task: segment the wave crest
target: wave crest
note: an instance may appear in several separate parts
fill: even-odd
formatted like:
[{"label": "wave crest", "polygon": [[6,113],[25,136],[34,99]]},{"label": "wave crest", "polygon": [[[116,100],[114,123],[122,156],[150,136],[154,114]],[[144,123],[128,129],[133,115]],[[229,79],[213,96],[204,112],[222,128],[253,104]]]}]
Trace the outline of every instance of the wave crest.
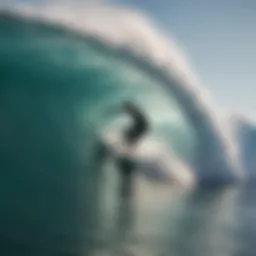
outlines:
[{"label": "wave crest", "polygon": [[17,11],[27,18],[49,23],[61,25],[79,33],[83,36],[89,37],[95,39],[100,43],[105,45],[112,51],[121,53],[139,68],[143,69],[158,79],[165,88],[175,95],[186,113],[188,118],[197,131],[199,142],[198,154],[195,169],[198,175],[207,179],[211,178],[216,179],[230,179],[241,177],[241,171],[238,159],[235,141],[230,138],[229,131],[224,130],[214,109],[215,109],[208,94],[201,86],[195,74],[190,67],[182,53],[173,41],[162,35],[152,24],[146,17],[133,10],[124,8],[100,4],[94,5],[88,5],[86,9],[80,8],[70,5],[66,6],[62,4],[53,3],[48,3],[43,5],[22,4],[11,7],[11,10]]}]

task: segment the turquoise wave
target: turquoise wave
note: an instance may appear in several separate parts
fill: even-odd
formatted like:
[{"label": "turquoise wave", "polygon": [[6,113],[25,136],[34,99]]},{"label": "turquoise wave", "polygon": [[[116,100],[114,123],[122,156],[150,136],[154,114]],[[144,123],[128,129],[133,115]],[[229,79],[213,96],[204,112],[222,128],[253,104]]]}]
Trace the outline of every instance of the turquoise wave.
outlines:
[{"label": "turquoise wave", "polygon": [[[116,106],[122,106],[123,101],[132,100],[144,111],[151,121],[153,134],[164,137],[169,140],[175,150],[187,160],[191,159],[195,142],[195,137],[182,110],[174,96],[166,92],[159,84],[160,82],[151,75],[140,69],[121,56],[111,54],[104,46],[99,44],[95,45],[91,40],[87,40],[82,37],[76,36],[67,30],[49,26],[30,21],[8,20],[1,24],[1,59],[4,64],[2,71],[6,74],[2,84],[8,83],[10,87],[32,88],[37,97],[44,97],[41,95],[55,93],[59,98],[63,97],[68,104],[77,106],[79,119],[84,121],[85,128],[90,132],[96,133],[112,122],[114,123],[119,116],[109,114],[106,119],[107,109]],[[51,99],[54,103],[54,95]]]},{"label": "turquoise wave", "polygon": [[[0,158],[1,168],[0,191],[0,202],[3,210],[1,214],[1,234],[8,240],[21,243],[34,241],[36,247],[58,246],[60,240],[68,248],[85,246],[81,239],[93,230],[97,219],[96,212],[100,182],[101,170],[95,158],[101,133],[108,127],[125,124],[125,117],[121,114],[113,114],[110,110],[128,100],[134,101],[148,115],[152,128],[149,136],[158,138],[171,148],[182,161],[196,168],[202,169],[212,177],[233,176],[234,165],[229,161],[228,154],[223,154],[223,141],[206,109],[202,108],[195,95],[189,88],[187,92],[176,85],[167,87],[167,79],[150,64],[133,56],[128,49],[116,49],[99,39],[67,28],[2,12],[0,16],[0,132]],[[14,219],[19,215],[19,221]]]}]

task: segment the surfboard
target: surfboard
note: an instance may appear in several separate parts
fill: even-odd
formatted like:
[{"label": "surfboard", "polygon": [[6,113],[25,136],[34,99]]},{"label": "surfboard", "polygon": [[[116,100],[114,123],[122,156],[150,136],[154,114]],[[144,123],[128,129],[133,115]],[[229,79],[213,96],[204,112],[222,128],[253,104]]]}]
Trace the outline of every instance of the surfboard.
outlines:
[{"label": "surfboard", "polygon": [[110,130],[112,131],[105,132],[102,137],[103,142],[109,150],[110,154],[114,161],[117,161],[122,158],[126,158],[135,163],[136,169],[139,173],[143,174],[146,178],[152,181],[162,182],[185,183],[191,183],[193,179],[193,174],[189,167],[175,155],[171,148],[167,145],[165,141],[158,138],[154,138],[149,136],[145,136],[138,144],[132,146],[128,146],[124,141],[122,137],[122,132],[115,130]]}]

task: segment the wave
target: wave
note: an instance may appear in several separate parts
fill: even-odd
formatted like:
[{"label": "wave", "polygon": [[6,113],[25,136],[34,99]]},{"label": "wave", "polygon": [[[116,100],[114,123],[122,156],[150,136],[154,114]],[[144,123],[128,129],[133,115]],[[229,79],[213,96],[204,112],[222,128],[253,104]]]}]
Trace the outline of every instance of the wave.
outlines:
[{"label": "wave", "polygon": [[[141,147],[142,161],[147,155],[159,159],[152,164],[148,161],[143,162],[145,169],[156,168],[152,175],[159,174],[159,168],[172,179],[183,185],[188,185],[195,179],[199,182],[229,182],[242,177],[235,136],[220,122],[216,108],[210,101],[195,75],[174,43],[160,34],[146,18],[131,10],[107,6],[82,8],[60,7],[56,4],[49,3],[42,6],[22,5],[9,7],[7,11],[0,11],[0,149],[1,177],[0,181],[1,225],[0,235],[5,240],[6,251],[25,252],[38,251],[71,254],[87,254],[93,246],[93,236],[98,226],[99,201],[101,202],[103,166],[97,161],[99,145],[102,141],[102,133],[120,131],[129,121],[124,116],[111,112],[127,100],[132,100],[146,113],[152,126],[152,131]],[[113,175],[107,184],[107,188],[115,187],[112,181],[117,177]],[[110,211],[117,210],[110,199],[107,203]]]},{"label": "wave", "polygon": [[[151,119],[154,126],[154,132],[168,141],[168,146],[174,150],[181,161],[188,165],[199,181],[229,181],[242,178],[243,174],[239,162],[239,157],[235,141],[221,123],[207,92],[203,89],[195,74],[189,66],[187,61],[174,42],[161,34],[146,17],[130,9],[105,5],[89,6],[82,8],[49,3],[42,5],[20,5],[12,6],[9,11],[16,14],[8,17],[10,23],[16,21],[16,29],[13,33],[14,39],[20,32],[25,38],[21,45],[4,45],[12,48],[12,58],[16,60],[16,66],[20,65],[20,72],[27,69],[34,70],[39,67],[34,63],[46,66],[39,71],[47,73],[46,65],[50,63],[51,67],[50,73],[63,87],[54,85],[53,79],[45,78],[45,86],[58,87],[58,92],[66,87],[73,92],[79,91],[81,99],[86,101],[84,112],[84,121],[87,125],[100,130],[104,122],[111,123],[119,118],[115,116],[103,119],[102,108],[108,108],[113,102],[117,104],[127,99],[132,99],[137,102]],[[32,58],[25,60],[25,52]],[[37,78],[30,78],[34,83],[38,83]],[[10,58],[8,50],[5,56]],[[150,106],[154,111],[147,111]],[[58,76],[65,72],[62,78]],[[7,43],[13,41],[12,37]],[[88,142],[86,146],[90,147]]]}]

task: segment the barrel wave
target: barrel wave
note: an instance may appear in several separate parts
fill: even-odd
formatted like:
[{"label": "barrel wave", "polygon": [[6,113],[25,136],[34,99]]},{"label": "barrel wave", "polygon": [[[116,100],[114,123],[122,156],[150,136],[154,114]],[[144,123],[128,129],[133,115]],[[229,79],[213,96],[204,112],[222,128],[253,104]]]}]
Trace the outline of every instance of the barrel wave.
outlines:
[{"label": "barrel wave", "polygon": [[[1,143],[1,195],[8,195],[8,200],[1,199],[3,209],[8,209],[8,213],[2,213],[4,220],[6,216],[15,216],[18,210],[22,219],[18,227],[6,221],[1,226],[2,231],[15,236],[16,241],[31,239],[34,227],[41,231],[39,237],[34,241],[40,241],[38,246],[44,246],[57,239],[65,239],[67,248],[76,246],[73,242],[79,243],[81,235],[85,231],[82,227],[87,225],[87,233],[94,224],[94,206],[90,201],[90,194],[97,194],[101,169],[95,159],[95,153],[99,144],[101,134],[107,128],[115,129],[115,125],[123,122],[123,117],[107,114],[109,109],[127,100],[132,100],[146,113],[152,124],[151,138],[156,138],[175,155],[176,160],[170,161],[170,175],[182,180],[182,172],[190,173],[199,182],[232,182],[242,177],[234,141],[218,122],[218,117],[206,98],[205,93],[176,46],[155,30],[149,22],[138,14],[127,10],[114,8],[115,16],[107,15],[110,8],[101,8],[99,12],[87,12],[85,20],[81,21],[82,14],[51,11],[40,8],[25,8],[18,11],[2,11],[0,15],[0,93]],[[77,223],[66,221],[71,215]],[[23,202],[22,206],[16,203],[10,206],[10,202]],[[58,230],[60,237],[54,232],[47,229]],[[32,205],[33,211],[24,210]],[[45,213],[45,207],[53,209]],[[41,222],[42,212],[46,214]],[[180,162],[187,167],[181,168]],[[82,218],[85,213],[90,217]],[[47,192],[44,188],[47,183]]]},{"label": "barrel wave", "polygon": [[[184,58],[174,43],[159,34],[147,20],[136,13],[121,9],[117,18],[102,15],[110,12],[110,8],[104,8],[99,11],[88,11],[83,15],[87,18],[82,22],[80,14],[67,15],[67,12],[59,12],[35,8],[25,8],[21,17],[2,18],[2,57],[6,69],[5,78],[15,68],[16,80],[12,84],[20,83],[24,86],[33,85],[34,88],[45,90],[49,89],[63,91],[70,90],[70,98],[73,93],[77,94],[73,100],[81,104],[80,113],[85,125],[96,135],[108,124],[114,123],[119,119],[115,116],[105,116],[106,110],[127,100],[133,100],[144,110],[151,120],[153,127],[152,135],[160,136],[167,140],[177,156],[189,164],[199,180],[228,181],[240,177],[235,147],[227,132],[219,124],[217,116],[207,100],[206,95]],[[111,27],[115,18],[120,23]],[[18,43],[14,38],[22,38]],[[128,20],[132,22],[127,26]]]}]

